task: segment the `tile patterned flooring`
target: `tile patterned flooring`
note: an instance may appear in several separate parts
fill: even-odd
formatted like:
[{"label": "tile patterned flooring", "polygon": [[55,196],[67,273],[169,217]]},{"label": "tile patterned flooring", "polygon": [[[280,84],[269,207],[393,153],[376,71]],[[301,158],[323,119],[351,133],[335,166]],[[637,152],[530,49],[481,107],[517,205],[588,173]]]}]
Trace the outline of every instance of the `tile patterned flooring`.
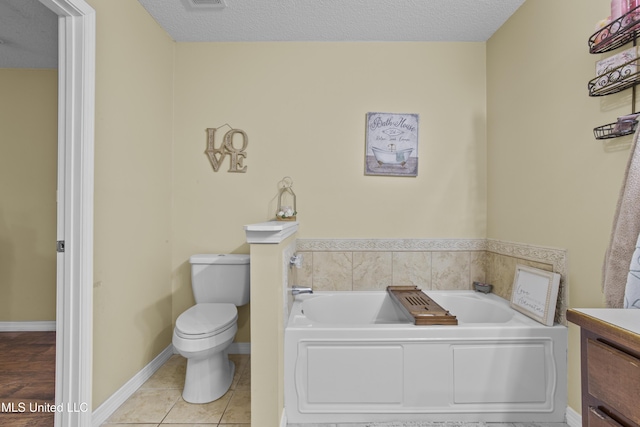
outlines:
[{"label": "tile patterned flooring", "polygon": [[[186,359],[179,355],[174,355],[121,406],[109,418],[101,427],[241,427],[251,427],[250,405],[251,401],[250,355],[228,355],[237,366],[231,388],[223,397],[211,403],[198,405],[185,402],[181,397],[186,367]],[[486,427],[570,427],[565,423],[486,423]],[[287,427],[369,427],[373,423],[305,424],[291,424]]]},{"label": "tile patterned flooring", "polygon": [[207,404],[191,404],[184,401],[181,396],[186,370],[186,359],[179,355],[174,355],[122,405],[100,427],[160,427],[164,426],[179,427],[251,427],[250,404],[250,356],[232,354],[228,356],[237,366],[230,390],[222,398]]}]

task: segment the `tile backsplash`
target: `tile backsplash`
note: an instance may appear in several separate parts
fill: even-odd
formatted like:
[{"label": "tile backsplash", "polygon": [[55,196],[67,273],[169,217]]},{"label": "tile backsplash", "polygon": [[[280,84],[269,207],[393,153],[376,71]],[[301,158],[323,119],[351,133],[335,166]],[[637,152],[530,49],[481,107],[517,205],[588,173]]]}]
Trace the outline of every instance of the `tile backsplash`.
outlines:
[{"label": "tile backsplash", "polygon": [[303,266],[297,277],[298,285],[310,286],[317,291],[352,291],[385,290],[388,285],[414,285],[424,289],[471,289],[472,281],[485,281],[485,253],[480,251],[476,252],[465,251],[455,252],[451,251],[433,252],[429,251],[421,252],[378,252],[348,251],[330,252],[298,251],[303,257]]},{"label": "tile backsplash", "polygon": [[378,239],[298,239],[296,243],[296,253],[303,255],[302,269],[292,269],[291,284],[311,287],[316,291],[350,291],[383,290],[390,285],[414,285],[426,290],[448,290],[471,289],[474,280],[494,284],[494,293],[506,299],[510,299],[516,265],[521,264],[559,273],[562,275],[555,320],[565,324],[566,300],[566,250],[527,245],[490,239],[400,239],[396,240]]}]

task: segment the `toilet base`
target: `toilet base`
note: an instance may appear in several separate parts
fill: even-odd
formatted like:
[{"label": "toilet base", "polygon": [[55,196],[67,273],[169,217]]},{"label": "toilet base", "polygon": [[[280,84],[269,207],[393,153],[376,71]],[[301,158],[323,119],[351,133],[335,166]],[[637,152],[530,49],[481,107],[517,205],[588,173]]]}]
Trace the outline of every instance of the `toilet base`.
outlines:
[{"label": "toilet base", "polygon": [[192,358],[187,359],[187,363],[185,383],[182,395],[183,399],[187,402],[197,404],[208,403],[218,399],[224,395],[230,388],[234,376],[235,368],[235,364],[228,358],[226,350],[207,358],[198,359]]}]

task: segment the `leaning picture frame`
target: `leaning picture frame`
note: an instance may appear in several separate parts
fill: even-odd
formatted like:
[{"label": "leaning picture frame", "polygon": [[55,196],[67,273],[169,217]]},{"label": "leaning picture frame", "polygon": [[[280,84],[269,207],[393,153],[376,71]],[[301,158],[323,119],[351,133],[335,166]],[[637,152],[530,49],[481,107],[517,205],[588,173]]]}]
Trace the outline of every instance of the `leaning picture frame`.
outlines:
[{"label": "leaning picture frame", "polygon": [[418,128],[419,118],[418,114],[391,113],[369,112],[366,116],[365,175],[378,175],[395,176],[416,177],[418,169]]},{"label": "leaning picture frame", "polygon": [[510,304],[512,308],[533,319],[547,326],[552,326],[554,322],[560,279],[560,274],[531,267],[517,264],[515,273]]}]

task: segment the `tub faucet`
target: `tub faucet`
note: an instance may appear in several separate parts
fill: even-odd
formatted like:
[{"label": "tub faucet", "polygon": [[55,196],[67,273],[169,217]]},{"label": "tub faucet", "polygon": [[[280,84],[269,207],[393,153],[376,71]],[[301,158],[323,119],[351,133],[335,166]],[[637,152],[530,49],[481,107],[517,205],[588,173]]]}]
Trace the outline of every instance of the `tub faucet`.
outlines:
[{"label": "tub faucet", "polygon": [[312,288],[310,287],[293,286],[292,289],[292,293],[295,297],[295,295],[304,294],[312,294],[313,292]]}]

